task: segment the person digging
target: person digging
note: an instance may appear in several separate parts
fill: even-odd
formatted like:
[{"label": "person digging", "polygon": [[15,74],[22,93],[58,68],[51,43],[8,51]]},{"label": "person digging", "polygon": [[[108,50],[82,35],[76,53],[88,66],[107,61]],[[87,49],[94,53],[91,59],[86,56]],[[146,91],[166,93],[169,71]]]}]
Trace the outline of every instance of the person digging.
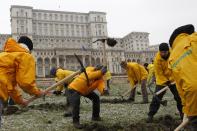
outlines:
[{"label": "person digging", "polygon": [[[67,93],[68,89],[67,88],[68,84],[74,79],[74,78],[69,81],[64,83],[64,84],[57,86],[54,92],[52,92],[56,95],[61,95],[63,89],[65,88],[66,99],[67,103],[66,101],[67,112],[64,113],[64,116],[67,117],[72,116],[71,110],[70,108],[70,104],[68,100],[68,95],[67,97],[68,91]],[[56,82],[60,81],[65,78],[74,73],[74,71],[66,70],[64,70],[60,68],[53,67],[50,71],[50,75],[53,77],[55,77]]]},{"label": "person digging", "polygon": [[88,98],[92,101],[93,105],[92,118],[93,121],[101,121],[100,112],[100,94],[102,94],[105,87],[105,83],[103,79],[103,77],[107,71],[107,67],[100,66],[100,67],[97,66],[96,68],[90,66],[85,69],[87,73],[88,79],[87,78],[85,75],[85,73],[83,73],[76,77],[68,86],[68,99],[72,108],[72,114],[73,122],[73,126],[78,129],[82,129],[84,125],[80,124],[80,115],[79,117],[80,109],[80,96],[83,96]]},{"label": "person digging", "polygon": [[142,92],[143,100],[141,103],[143,104],[148,103],[148,95],[146,87],[146,84],[148,73],[145,69],[144,67],[139,64],[134,62],[130,62],[122,61],[120,65],[121,65],[122,68],[126,70],[128,77],[128,79],[132,88],[129,99],[127,100],[134,102],[135,98],[136,87],[135,89],[134,86],[135,86],[139,83],[141,83],[141,88]]},{"label": "person digging", "polygon": [[35,64],[36,66],[35,61],[33,55],[32,56],[31,52],[33,49],[33,43],[29,37],[25,36],[21,36],[17,42],[12,38],[8,38],[8,39],[5,43],[3,50],[4,51],[0,53],[0,76],[1,74],[0,81],[0,125],[1,123],[1,115],[3,107],[3,103],[5,102],[7,103],[9,97],[17,104],[24,106],[27,106],[28,104],[27,100],[24,99],[18,88],[20,88],[25,92],[31,95],[36,95],[34,96],[39,97],[45,95],[45,91],[40,90],[36,85]]},{"label": "person digging", "polygon": [[[156,80],[156,85],[155,92],[157,92],[164,88],[166,86],[168,86],[171,92],[172,93],[177,104],[177,108],[179,112],[181,118],[183,117],[181,100],[179,95],[175,84],[170,84],[173,83],[174,83],[174,78],[173,80],[172,72],[168,67],[168,62],[170,54],[170,50],[168,44],[166,43],[161,43],[159,46],[159,50],[156,55],[154,61],[154,69]],[[165,91],[160,94],[156,96],[153,96],[152,101],[150,105],[149,110],[147,121],[149,123],[153,121],[153,117],[157,112],[159,110],[160,106],[161,103],[158,101],[161,101],[165,93]]]},{"label": "person digging", "polygon": [[[191,126],[191,131],[196,131],[197,129],[197,32],[195,32],[195,27],[191,24],[189,24],[176,28],[171,35],[169,41],[170,46],[172,47],[172,51],[169,59],[169,63],[168,63],[171,70],[177,85],[177,89],[180,95],[182,101],[183,107],[184,116],[183,121],[183,125],[181,128],[184,126],[187,125],[185,121],[187,121],[188,120]],[[180,128],[176,130],[177,131],[180,129]]]}]

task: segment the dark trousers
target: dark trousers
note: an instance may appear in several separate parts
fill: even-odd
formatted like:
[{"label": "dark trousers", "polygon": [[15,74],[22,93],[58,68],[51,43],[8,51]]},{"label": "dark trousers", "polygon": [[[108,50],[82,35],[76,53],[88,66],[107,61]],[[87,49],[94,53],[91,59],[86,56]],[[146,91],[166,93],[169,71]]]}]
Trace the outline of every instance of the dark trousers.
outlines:
[{"label": "dark trousers", "polygon": [[64,94],[66,97],[66,106],[69,107],[70,105],[68,98],[68,84],[66,83],[65,82],[64,87],[65,91]]},{"label": "dark trousers", "polygon": [[190,115],[189,120],[191,124],[191,131],[196,131],[197,129],[197,116],[191,116]]},{"label": "dark trousers", "polygon": [[[144,102],[148,102],[148,95],[146,87],[146,80],[142,80],[141,83],[141,88],[143,99]],[[135,100],[136,88],[134,88],[131,92],[129,98],[130,99],[134,101]]]},{"label": "dark trousers", "polygon": [[1,127],[2,122],[1,124],[2,121],[2,116],[3,106],[3,102],[0,98],[0,129]]},{"label": "dark trousers", "polygon": [[[79,122],[80,116],[79,117],[80,109],[80,96],[81,96],[77,91],[73,90],[68,90],[69,96],[68,94],[68,99],[70,104],[72,108],[72,114],[74,124],[75,122]],[[93,112],[92,110],[92,117],[99,117],[100,109],[100,99],[98,95],[93,92],[92,92],[86,96],[85,97],[89,98],[92,102],[93,106],[92,107]]]},{"label": "dark trousers", "polygon": [[[173,85],[169,85],[171,86],[169,87],[172,94],[174,95],[174,99],[175,99],[177,106],[177,110],[178,108],[181,118],[183,115],[182,110],[182,106],[181,99],[176,88],[176,86],[174,83]],[[150,103],[149,111],[148,115],[150,116],[154,116],[156,114],[160,107],[160,104],[158,100],[154,97],[152,99],[151,105]],[[166,86],[164,86],[156,85],[155,93],[159,91],[160,90]],[[160,94],[159,93],[158,97],[161,101],[163,97],[166,92],[165,91]]]},{"label": "dark trousers", "polygon": [[109,91],[110,88],[110,80],[111,79],[107,80],[107,87]]}]

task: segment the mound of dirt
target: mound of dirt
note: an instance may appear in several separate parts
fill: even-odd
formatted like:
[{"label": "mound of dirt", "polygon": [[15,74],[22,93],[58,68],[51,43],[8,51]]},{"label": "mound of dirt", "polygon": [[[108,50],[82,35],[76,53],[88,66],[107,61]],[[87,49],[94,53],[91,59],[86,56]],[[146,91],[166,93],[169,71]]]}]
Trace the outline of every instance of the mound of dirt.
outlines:
[{"label": "mound of dirt", "polygon": [[121,99],[115,98],[113,99],[101,99],[100,102],[102,103],[106,103],[117,104],[128,103],[132,102],[125,99]]},{"label": "mound of dirt", "polygon": [[[172,116],[168,115],[164,115],[166,116],[161,117],[153,122],[154,123],[145,123],[144,121],[126,126],[120,125],[119,123],[112,125],[104,125],[96,123],[85,124],[84,131],[121,131],[119,130],[126,131],[173,131],[180,123],[180,121],[175,120]],[[189,129],[190,128],[186,128],[186,131]]]},{"label": "mound of dirt", "polygon": [[115,125],[107,126],[96,123],[92,123],[94,124],[87,124],[83,125],[86,126],[82,129],[85,131],[114,131],[123,130],[123,127],[117,124],[118,125]]},{"label": "mound of dirt", "polygon": [[32,105],[28,106],[29,109],[44,110],[48,111],[51,110],[49,111],[53,110],[57,110],[55,111],[61,110],[65,110],[67,107],[65,103],[43,103],[45,104]]},{"label": "mound of dirt", "polygon": [[13,105],[14,106],[7,106],[7,107],[3,109],[2,114],[5,115],[11,115],[17,112],[19,109],[18,107]]}]

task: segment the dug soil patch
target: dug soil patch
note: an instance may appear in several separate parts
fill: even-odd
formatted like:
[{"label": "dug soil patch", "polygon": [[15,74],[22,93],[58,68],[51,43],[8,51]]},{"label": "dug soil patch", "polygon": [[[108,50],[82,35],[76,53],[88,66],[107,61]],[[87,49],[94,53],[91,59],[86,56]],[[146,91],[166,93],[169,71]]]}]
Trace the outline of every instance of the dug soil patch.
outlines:
[{"label": "dug soil patch", "polygon": [[[97,123],[85,124],[84,131],[121,131],[119,130],[124,131],[172,131],[179,125],[181,121],[178,121],[173,118],[169,115],[164,115],[166,116],[161,117],[153,122],[153,123],[140,122],[134,124],[130,124],[126,126],[121,125],[118,123],[117,123],[113,125],[107,124],[109,125],[103,125],[99,123]],[[185,131],[189,131],[189,128],[186,128]]]}]

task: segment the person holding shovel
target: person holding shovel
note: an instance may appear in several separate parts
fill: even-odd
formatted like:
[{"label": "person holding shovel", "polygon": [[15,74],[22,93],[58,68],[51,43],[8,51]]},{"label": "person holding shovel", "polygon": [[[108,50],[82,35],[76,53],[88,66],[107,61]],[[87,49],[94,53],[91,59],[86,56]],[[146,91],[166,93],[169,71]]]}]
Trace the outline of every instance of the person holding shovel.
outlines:
[{"label": "person holding shovel", "polygon": [[104,78],[106,81],[106,86],[103,94],[105,95],[109,95],[110,93],[110,81],[112,77],[111,74],[112,73],[108,70],[104,76]]},{"label": "person holding shovel", "polygon": [[[159,46],[159,51],[156,55],[154,61],[154,68],[156,80],[156,85],[155,92],[157,92],[166,86],[169,86],[170,90],[174,96],[174,98],[177,104],[177,108],[179,112],[181,117],[183,116],[182,111],[182,106],[180,97],[177,91],[176,86],[175,84],[170,84],[174,82],[174,80],[172,76],[172,73],[170,69],[168,69],[168,62],[170,54],[170,52],[169,47],[167,43],[161,43]],[[163,96],[164,96],[165,92],[163,92],[157,96],[159,98],[154,97],[153,96],[152,101],[150,105],[149,110],[147,122],[151,122],[153,121],[153,117],[157,112],[158,111],[160,106],[160,102],[156,99],[162,100]]]},{"label": "person holding shovel", "polygon": [[[59,68],[53,67],[52,69],[51,67],[50,74],[52,77],[55,77],[55,81],[57,82],[70,75],[73,73],[74,73],[74,71],[66,70]],[[56,87],[55,91],[52,93],[56,95],[61,95],[62,92],[65,86],[65,91],[67,87],[69,82],[67,83],[63,84],[65,85],[60,85]],[[65,93],[66,95],[66,90]]]},{"label": "person holding shovel", "polygon": [[[54,92],[53,93],[57,95],[60,95],[61,94],[63,89],[65,88],[65,92],[67,103],[66,102],[67,110],[64,114],[65,118],[66,117],[72,116],[70,105],[68,98],[68,88],[67,88],[69,84],[74,78],[69,81],[61,85],[57,86]],[[60,68],[53,67],[50,71],[50,75],[53,77],[55,77],[56,82],[60,81],[65,78],[74,73],[74,71],[66,70],[64,70]]]},{"label": "person holding shovel", "polygon": [[146,85],[148,73],[145,68],[141,65],[137,63],[133,62],[130,62],[122,61],[120,65],[121,65],[122,68],[126,70],[130,84],[132,88],[130,96],[128,100],[133,101],[135,100],[135,90],[136,90],[134,86],[138,84],[139,83],[141,83],[141,88],[142,92],[143,100],[141,103],[143,104],[148,103],[148,95],[146,87]]},{"label": "person holding shovel", "polygon": [[88,79],[85,75],[85,73],[83,73],[76,77],[68,86],[68,98],[72,108],[72,110],[73,126],[78,129],[82,129],[83,127],[83,125],[81,125],[79,120],[80,116],[79,117],[80,105],[80,96],[83,96],[88,98],[92,101],[93,105],[92,120],[96,121],[100,121],[101,120],[100,115],[100,97],[98,97],[102,94],[105,87],[105,83],[103,79],[103,77],[107,71],[107,67],[99,66],[101,67],[92,67],[90,66],[85,69],[87,73]]},{"label": "person holding shovel", "polygon": [[193,25],[189,24],[190,25],[185,25],[178,28],[174,30],[171,36],[170,35],[169,43],[172,48],[172,51],[169,60],[169,67],[171,70],[177,85],[177,89],[180,95],[182,101],[183,109],[184,116],[190,121],[192,127],[192,131],[196,131],[197,129],[197,33],[193,30],[195,30]]},{"label": "person holding shovel", "polygon": [[12,38],[8,38],[4,46],[3,51],[0,55],[0,106],[0,110],[1,112],[3,107],[2,106],[4,102],[7,102],[8,98],[11,97],[15,103],[23,106],[27,106],[28,102],[24,99],[18,89],[19,87],[25,92],[31,95],[34,95],[38,97],[45,95],[45,92],[41,90],[36,86],[35,76],[35,65],[36,65],[33,57],[31,54],[31,52],[33,48],[33,44],[31,40],[31,39],[26,36],[21,36],[17,42]]}]

